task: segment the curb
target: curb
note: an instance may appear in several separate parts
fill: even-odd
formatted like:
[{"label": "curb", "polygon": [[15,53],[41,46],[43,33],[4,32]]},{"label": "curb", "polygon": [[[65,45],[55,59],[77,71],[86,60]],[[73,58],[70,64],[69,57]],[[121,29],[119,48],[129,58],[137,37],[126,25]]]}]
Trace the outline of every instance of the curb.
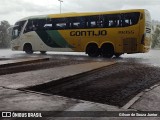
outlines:
[{"label": "curb", "polygon": [[[28,59],[28,60],[27,59],[22,59],[22,61],[18,61],[18,60],[6,60],[6,61],[0,61],[0,68],[4,68],[4,67],[11,67],[11,66],[24,65],[24,64],[30,64],[30,63],[43,62],[43,61],[48,61],[49,60],[49,58],[35,58],[35,59]],[[6,62],[6,63],[3,63],[3,62]],[[2,63],[1,63],[2,62]],[[8,62],[8,63],[7,63]]]}]

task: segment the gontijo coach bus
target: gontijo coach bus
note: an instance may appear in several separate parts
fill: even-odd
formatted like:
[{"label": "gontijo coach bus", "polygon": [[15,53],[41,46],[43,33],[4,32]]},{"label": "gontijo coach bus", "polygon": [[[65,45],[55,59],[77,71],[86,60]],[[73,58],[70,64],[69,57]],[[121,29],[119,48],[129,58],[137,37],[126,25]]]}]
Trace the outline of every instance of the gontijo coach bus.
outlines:
[{"label": "gontijo coach bus", "polygon": [[86,52],[89,56],[94,57],[101,56],[110,58],[114,55],[117,57],[124,53],[129,53],[127,54],[136,53],[143,53],[148,52],[150,48],[151,36],[151,19],[150,15],[148,11],[144,9],[135,9],[131,10],[124,10],[104,12],[77,13],[52,14],[46,15],[28,17],[20,20],[16,22],[13,28],[12,35],[12,40],[11,42],[12,50],[17,50],[24,51],[29,54],[33,53],[35,51],[39,51],[44,54],[47,51],[65,51],[69,52],[71,51],[82,52]]}]

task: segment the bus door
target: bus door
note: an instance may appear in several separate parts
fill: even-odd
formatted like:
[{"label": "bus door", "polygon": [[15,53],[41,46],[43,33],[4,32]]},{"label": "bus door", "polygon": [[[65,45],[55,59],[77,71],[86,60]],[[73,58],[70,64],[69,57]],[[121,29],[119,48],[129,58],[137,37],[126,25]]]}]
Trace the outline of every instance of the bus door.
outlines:
[{"label": "bus door", "polygon": [[22,35],[25,23],[27,22],[25,21],[19,21],[21,22],[17,22],[14,26],[12,32],[12,40],[11,44],[14,48],[12,49],[16,50],[19,50],[22,43]]}]

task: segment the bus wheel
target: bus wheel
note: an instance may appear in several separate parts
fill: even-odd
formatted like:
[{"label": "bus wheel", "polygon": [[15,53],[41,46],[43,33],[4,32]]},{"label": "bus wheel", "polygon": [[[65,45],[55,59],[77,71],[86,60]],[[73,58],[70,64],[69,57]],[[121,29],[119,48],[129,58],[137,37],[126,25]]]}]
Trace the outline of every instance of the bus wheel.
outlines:
[{"label": "bus wheel", "polygon": [[29,44],[25,44],[24,47],[24,51],[28,54],[32,54],[33,52],[31,44],[27,43]]},{"label": "bus wheel", "polygon": [[46,54],[46,51],[40,51],[41,54]]},{"label": "bus wheel", "polygon": [[116,53],[115,54],[116,58],[118,58],[123,54]]},{"label": "bus wheel", "polygon": [[114,54],[114,48],[112,44],[106,44],[102,45],[101,49],[101,53],[102,57],[108,58],[112,58]]},{"label": "bus wheel", "polygon": [[91,57],[98,57],[99,55],[99,49],[97,45],[95,44],[89,44],[86,49],[86,53]]}]

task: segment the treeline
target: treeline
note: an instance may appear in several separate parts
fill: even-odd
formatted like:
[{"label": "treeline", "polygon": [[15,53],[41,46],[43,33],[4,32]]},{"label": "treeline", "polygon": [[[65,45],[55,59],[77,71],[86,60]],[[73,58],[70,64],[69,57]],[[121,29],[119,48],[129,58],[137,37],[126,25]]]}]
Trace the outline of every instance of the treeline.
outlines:
[{"label": "treeline", "polygon": [[152,43],[151,48],[156,49],[160,49],[160,22],[156,21],[152,21]]},{"label": "treeline", "polygon": [[9,34],[8,27],[9,29],[10,25],[8,21],[1,21],[0,24],[0,48],[9,48],[10,46],[11,36]]}]

